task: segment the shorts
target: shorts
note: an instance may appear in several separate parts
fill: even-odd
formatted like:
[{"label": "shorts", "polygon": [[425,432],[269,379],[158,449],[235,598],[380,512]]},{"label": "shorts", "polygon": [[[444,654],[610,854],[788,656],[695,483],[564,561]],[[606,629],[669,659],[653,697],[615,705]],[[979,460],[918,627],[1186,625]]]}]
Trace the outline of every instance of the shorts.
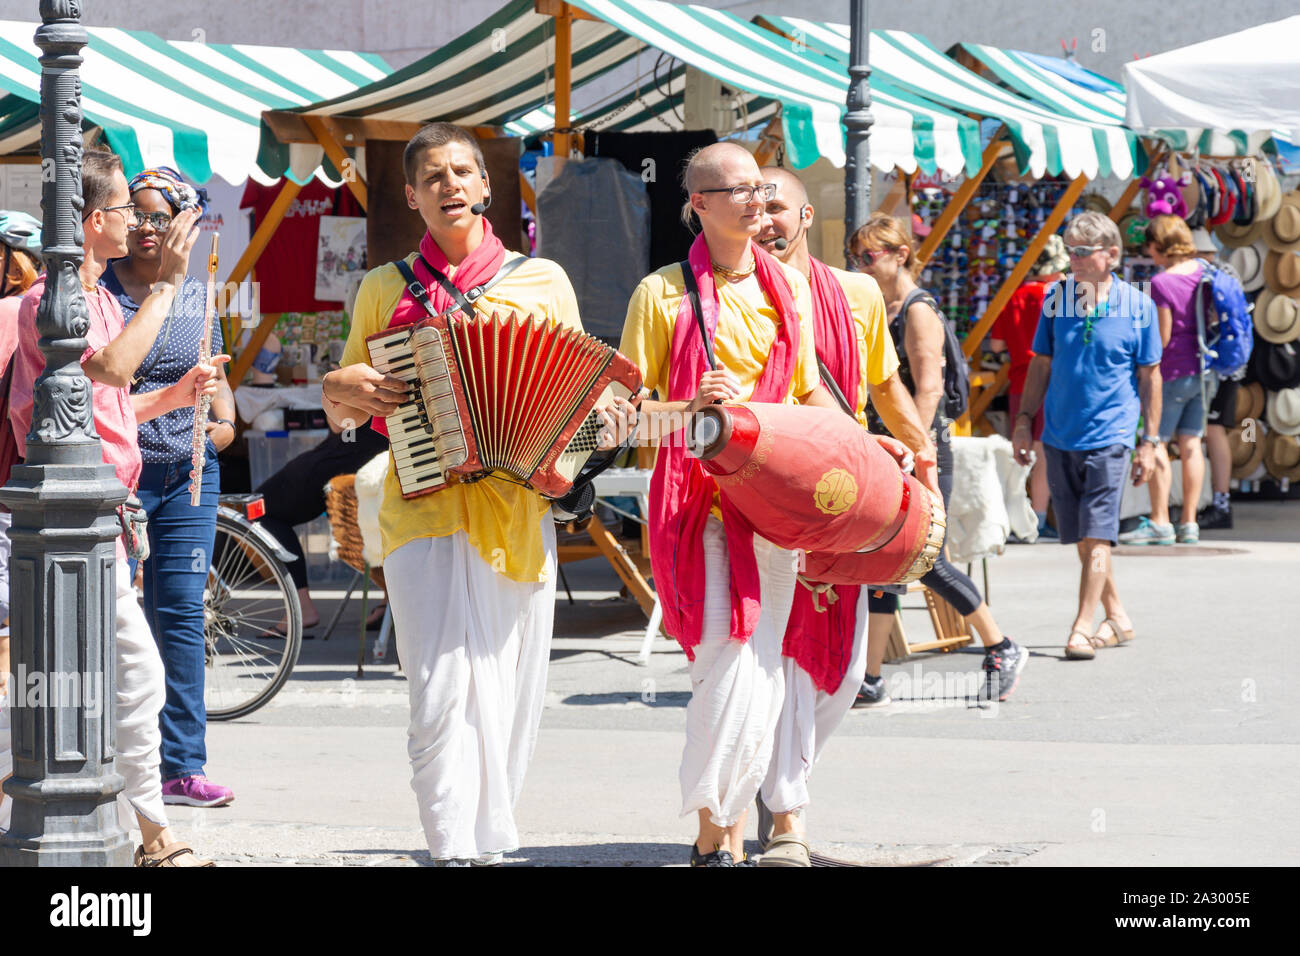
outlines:
[{"label": "shorts", "polygon": [[[1164,381],[1162,387],[1162,410],[1159,433],[1162,442],[1171,441],[1176,435],[1199,436],[1203,434],[1206,419],[1201,390],[1201,375],[1196,374]],[[1207,399],[1214,395],[1218,384],[1216,375],[1205,377],[1205,395]]]},{"label": "shorts", "polygon": [[1123,484],[1128,468],[1132,448],[1124,444],[1115,444],[1101,448],[1078,451],[1068,451],[1045,445],[1048,481],[1060,544],[1073,544],[1085,538],[1091,538],[1108,541],[1114,546],[1118,541]]},{"label": "shorts", "polygon": [[[1011,428],[1013,432],[1016,426],[1021,400],[1024,393],[1008,394],[1009,412],[1011,419]],[[1043,410],[1041,406],[1031,422],[1032,437],[1035,442],[1041,441],[1045,422]]]},{"label": "shorts", "polygon": [[1219,380],[1218,386],[1208,411],[1208,424],[1221,426],[1228,429],[1234,428],[1237,424],[1236,411],[1236,403],[1241,384],[1239,380],[1229,379]]}]

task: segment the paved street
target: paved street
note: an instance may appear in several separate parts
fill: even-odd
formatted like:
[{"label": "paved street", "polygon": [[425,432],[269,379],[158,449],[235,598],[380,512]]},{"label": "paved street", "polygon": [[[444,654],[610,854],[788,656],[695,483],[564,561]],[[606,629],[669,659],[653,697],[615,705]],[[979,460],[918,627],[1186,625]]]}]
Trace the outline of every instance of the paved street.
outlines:
[{"label": "paved street", "polygon": [[[1117,557],[1118,581],[1138,630],[1133,645],[1100,651],[1094,662],[1066,662],[1062,653],[1078,583],[1074,549],[1054,545],[1016,546],[989,565],[992,608],[1005,630],[1033,652],[1019,689],[1007,704],[982,709],[962,699],[982,660],[978,651],[923,656],[885,669],[896,695],[914,698],[849,716],[816,770],[809,820],[814,849],[840,859],[870,864],[1127,865],[1279,865],[1300,859],[1300,825],[1292,809],[1300,784],[1300,670],[1295,603],[1300,593],[1300,502],[1239,504],[1234,532],[1203,532],[1201,548],[1156,549]],[[330,642],[307,641],[299,668],[271,705],[241,721],[210,726],[208,775],[238,792],[232,807],[206,811],[175,808],[175,820],[198,848],[226,864],[415,865],[429,861],[407,779],[405,681],[391,664],[367,666],[365,679],[356,682],[356,605]],[[684,658],[674,643],[660,639],[648,667],[634,662],[645,620],[635,606],[615,597],[616,577],[596,561],[567,568],[576,604],[561,596],[541,736],[518,813],[524,847],[507,861],[532,864],[681,865],[695,824],[679,818],[678,766],[689,687]],[[903,619],[914,640],[930,633],[928,617],[913,597]]]}]

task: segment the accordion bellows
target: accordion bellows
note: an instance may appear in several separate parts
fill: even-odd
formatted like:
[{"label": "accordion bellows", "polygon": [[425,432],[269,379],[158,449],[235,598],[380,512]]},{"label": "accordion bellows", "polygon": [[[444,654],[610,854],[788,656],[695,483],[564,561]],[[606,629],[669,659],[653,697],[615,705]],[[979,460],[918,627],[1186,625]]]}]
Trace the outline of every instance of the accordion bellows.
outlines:
[{"label": "accordion bellows", "polygon": [[624,356],[592,336],[549,319],[522,318],[513,313],[465,318],[454,313],[388,329],[366,338],[374,368],[414,384],[412,399],[386,420],[399,484],[405,498],[428,494],[446,487],[448,473],[471,482],[494,472],[526,484],[548,497],[563,497],[596,447],[601,423],[593,409],[618,397],[627,398],[641,387],[640,370]]}]

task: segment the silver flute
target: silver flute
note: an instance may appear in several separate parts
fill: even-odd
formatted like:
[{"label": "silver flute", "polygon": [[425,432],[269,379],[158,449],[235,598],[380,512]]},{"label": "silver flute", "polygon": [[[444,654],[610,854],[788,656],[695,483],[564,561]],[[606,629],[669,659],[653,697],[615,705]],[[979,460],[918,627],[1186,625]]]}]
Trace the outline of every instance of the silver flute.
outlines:
[{"label": "silver flute", "polygon": [[[206,428],[212,397],[204,392],[201,384],[196,389],[192,438],[192,472],[189,486],[191,505],[197,507],[200,503],[203,471],[205,466]],[[205,365],[210,363],[212,356],[212,327],[214,316],[219,233],[213,233],[208,264],[208,274],[204,315],[204,324],[199,353],[199,364]]]}]

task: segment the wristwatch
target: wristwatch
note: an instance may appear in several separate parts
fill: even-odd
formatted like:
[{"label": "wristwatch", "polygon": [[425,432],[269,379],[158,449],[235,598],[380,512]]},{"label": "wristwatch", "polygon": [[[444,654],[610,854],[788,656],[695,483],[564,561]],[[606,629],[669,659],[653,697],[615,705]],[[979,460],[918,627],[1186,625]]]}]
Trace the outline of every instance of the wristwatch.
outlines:
[{"label": "wristwatch", "polygon": [[214,424],[224,424],[229,426],[233,431],[237,430],[234,422],[230,420],[222,418],[217,418],[212,420]]},{"label": "wristwatch", "polygon": [[1142,442],[1149,443],[1154,447],[1158,447],[1161,443],[1158,436],[1147,435],[1143,435],[1139,442],[1139,448]]}]

